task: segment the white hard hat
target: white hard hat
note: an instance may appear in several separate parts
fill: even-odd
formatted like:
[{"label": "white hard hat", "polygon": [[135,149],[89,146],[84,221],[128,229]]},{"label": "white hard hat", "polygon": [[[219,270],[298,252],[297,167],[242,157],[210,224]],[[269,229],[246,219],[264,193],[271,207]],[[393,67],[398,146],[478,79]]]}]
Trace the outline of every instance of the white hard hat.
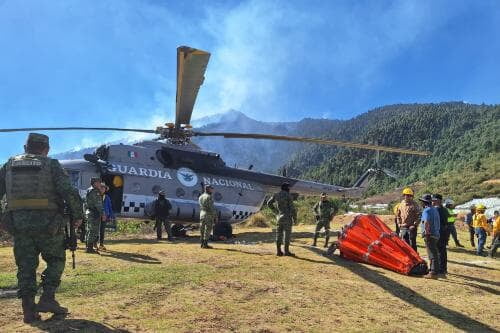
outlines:
[{"label": "white hard hat", "polygon": [[448,198],[444,201],[444,205],[454,205],[454,201],[450,198]]}]

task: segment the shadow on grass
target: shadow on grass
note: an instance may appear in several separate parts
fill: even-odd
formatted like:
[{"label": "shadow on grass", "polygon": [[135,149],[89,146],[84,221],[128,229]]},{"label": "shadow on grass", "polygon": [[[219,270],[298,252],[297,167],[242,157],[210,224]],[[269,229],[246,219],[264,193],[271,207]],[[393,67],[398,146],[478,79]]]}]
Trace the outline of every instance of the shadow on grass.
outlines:
[{"label": "shadow on grass", "polygon": [[[489,270],[497,270],[496,268],[484,266],[478,265],[476,264],[463,261],[460,261],[448,260],[448,263],[452,263],[455,264],[469,267],[473,268],[477,268]],[[482,257],[477,257],[480,258],[484,258]]]},{"label": "shadow on grass", "polygon": [[[229,248],[214,248],[213,250],[217,251],[221,251],[234,252],[252,255],[261,256],[261,257],[266,256],[274,257],[279,258],[288,258],[305,261],[317,264],[324,264],[328,265],[332,264],[330,262],[317,260],[312,259],[298,256],[299,255],[290,256],[286,256],[278,257],[275,252],[271,253],[263,253],[247,251],[239,249]],[[306,246],[298,245],[301,247],[306,248],[308,247]],[[293,249],[293,245],[291,249],[292,251]]]},{"label": "shadow on grass", "polygon": [[495,281],[491,280],[487,280],[471,276],[464,275],[452,273],[448,273],[448,275],[454,276],[465,279],[466,280],[471,280],[479,283],[488,284],[495,286],[499,286],[500,288],[500,282]]},{"label": "shadow on grass", "polygon": [[[345,260],[335,255],[327,257],[332,262],[349,270],[367,281],[376,285],[392,295],[420,309],[428,314],[453,326],[458,329],[466,331],[483,332],[496,332],[494,329],[487,325],[469,317],[461,313],[447,308],[417,293],[413,290],[393,280],[379,272],[369,268],[362,264]],[[320,249],[308,248],[311,251],[317,254],[324,254]]]},{"label": "shadow on grass", "polygon": [[57,315],[53,315],[50,319],[43,321],[36,322],[31,324],[33,326],[44,332],[56,333],[65,332],[89,332],[112,333],[126,333],[131,331],[121,329],[117,329],[113,327],[92,321],[87,320],[83,319],[66,319],[65,316]]},{"label": "shadow on grass", "polygon": [[114,251],[107,250],[109,251],[101,252],[101,256],[104,257],[109,257],[136,263],[149,264],[161,264],[161,261],[155,258],[148,255],[144,255],[135,253],[124,252]]},{"label": "shadow on grass", "polygon": [[275,254],[267,253],[263,253],[247,251],[238,249],[228,248],[215,248],[211,250],[220,251],[234,252],[252,255],[263,256],[275,256]]},{"label": "shadow on grass", "polygon": [[5,298],[17,298],[17,293],[18,289],[17,286],[10,286],[12,287],[0,288],[0,299]]},{"label": "shadow on grass", "polygon": [[155,238],[136,238],[118,239],[106,240],[105,244],[115,245],[118,244],[164,244],[187,243],[199,243],[199,237],[195,236],[188,236],[190,237],[177,238],[172,242],[165,240],[167,239],[158,240]]},{"label": "shadow on grass", "polygon": [[[135,237],[137,238],[116,239],[106,240],[106,244],[114,245],[119,244],[174,244],[178,243],[199,244],[200,240],[199,236],[187,236],[189,237],[177,238],[172,242],[164,240],[159,240],[152,238],[143,238]],[[216,243],[225,244],[231,244],[242,241],[252,243],[274,243],[276,238],[276,233],[272,231],[268,231],[266,232],[238,232],[234,234],[234,237],[226,241],[216,241]],[[292,239],[309,238],[313,239],[314,233],[310,232],[294,232],[292,235]]]},{"label": "shadow on grass", "polygon": [[500,291],[490,287],[481,285],[476,283],[470,282],[465,282],[453,281],[447,280],[448,283],[459,285],[467,286],[479,289],[492,294],[495,295],[500,295]]},{"label": "shadow on grass", "polygon": [[475,254],[475,250],[473,249],[469,249],[457,247],[453,247],[453,248],[448,247],[446,251],[458,253],[471,254]]},{"label": "shadow on grass", "polygon": [[[269,231],[267,232],[242,232],[235,234],[235,240],[242,241],[252,242],[267,243],[274,243],[276,240],[276,233],[273,231]],[[292,232],[292,241],[295,239],[308,238],[312,239],[315,233],[311,232]]]}]

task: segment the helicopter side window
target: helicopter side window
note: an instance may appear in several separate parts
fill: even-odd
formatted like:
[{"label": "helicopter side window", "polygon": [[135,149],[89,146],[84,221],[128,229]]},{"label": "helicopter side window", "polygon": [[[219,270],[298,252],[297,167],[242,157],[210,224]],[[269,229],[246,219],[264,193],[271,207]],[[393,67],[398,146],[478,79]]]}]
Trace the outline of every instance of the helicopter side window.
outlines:
[{"label": "helicopter side window", "polygon": [[179,158],[178,163],[181,165],[185,165],[189,166],[194,164],[193,160],[188,158]]},{"label": "helicopter side window", "polygon": [[139,193],[141,189],[141,187],[139,183],[133,183],[132,185],[132,189],[131,189],[133,193]]},{"label": "helicopter side window", "polygon": [[176,196],[180,198],[183,198],[185,195],[185,190],[182,188],[177,188],[176,191]]},{"label": "helicopter side window", "polygon": [[80,172],[76,171],[68,171],[69,179],[70,177],[70,182],[73,187],[78,188],[80,183]]},{"label": "helicopter side window", "polygon": [[162,187],[159,185],[154,185],[152,189],[152,193],[156,195],[162,190]]},{"label": "helicopter side window", "polygon": [[156,158],[162,163],[165,168],[169,168],[173,166],[173,158],[171,155],[171,154],[164,150],[157,150],[156,153]]}]

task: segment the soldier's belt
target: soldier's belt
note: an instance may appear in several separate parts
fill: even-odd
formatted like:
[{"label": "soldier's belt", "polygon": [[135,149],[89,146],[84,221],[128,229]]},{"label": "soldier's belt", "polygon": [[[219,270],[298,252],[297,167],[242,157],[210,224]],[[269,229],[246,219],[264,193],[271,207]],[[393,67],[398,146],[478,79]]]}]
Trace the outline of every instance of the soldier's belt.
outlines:
[{"label": "soldier's belt", "polygon": [[52,203],[47,199],[18,199],[16,200],[12,200],[8,201],[7,209],[11,211],[13,210],[30,209],[53,210],[57,210],[58,208],[57,204]]}]

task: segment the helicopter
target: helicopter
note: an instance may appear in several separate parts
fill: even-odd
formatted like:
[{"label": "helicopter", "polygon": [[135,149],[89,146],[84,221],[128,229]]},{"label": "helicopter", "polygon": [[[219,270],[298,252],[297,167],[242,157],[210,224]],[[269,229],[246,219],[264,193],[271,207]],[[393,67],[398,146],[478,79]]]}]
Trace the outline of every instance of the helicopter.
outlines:
[{"label": "helicopter", "polygon": [[312,143],[362,149],[375,150],[378,156],[380,151],[425,156],[430,152],[393,147],[326,139],[252,133],[200,132],[193,130],[190,122],[199,89],[203,82],[210,56],[209,52],[181,45],[177,50],[177,81],[175,121],[153,129],[116,128],[102,127],[59,127],[0,129],[0,132],[84,130],[135,132],[155,134],[158,138],[133,144],[109,144],[98,147],[93,154],[84,154],[83,159],[71,160],[62,160],[61,164],[69,175],[72,185],[79,190],[81,197],[85,196],[91,178],[98,177],[110,188],[109,193],[114,211],[118,217],[133,218],[147,218],[152,216],[152,204],[160,191],[164,191],[172,206],[170,219],[173,223],[187,225],[198,223],[200,214],[198,200],[206,184],[214,187],[213,195],[219,223],[233,224],[245,220],[260,210],[267,195],[278,190],[284,182],[290,183],[290,191],[296,195],[316,195],[324,192],[334,197],[356,198],[361,196],[366,189],[371,176],[381,172],[393,176],[389,171],[378,168],[367,170],[355,183],[351,188],[291,178],[284,175],[276,175],[227,166],[219,154],[202,150],[190,140],[194,137],[214,137],[276,140]]}]

